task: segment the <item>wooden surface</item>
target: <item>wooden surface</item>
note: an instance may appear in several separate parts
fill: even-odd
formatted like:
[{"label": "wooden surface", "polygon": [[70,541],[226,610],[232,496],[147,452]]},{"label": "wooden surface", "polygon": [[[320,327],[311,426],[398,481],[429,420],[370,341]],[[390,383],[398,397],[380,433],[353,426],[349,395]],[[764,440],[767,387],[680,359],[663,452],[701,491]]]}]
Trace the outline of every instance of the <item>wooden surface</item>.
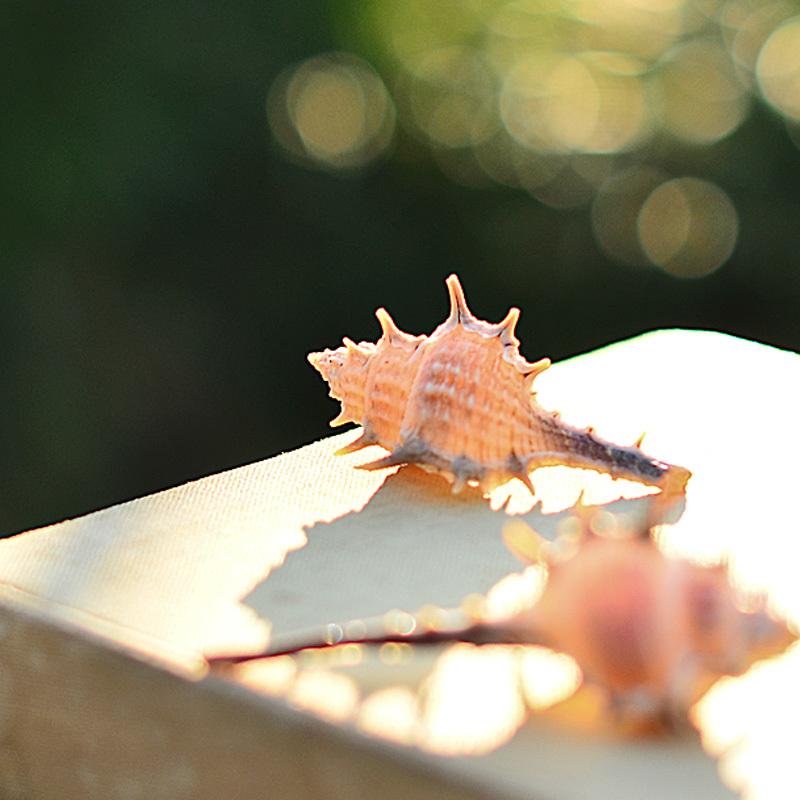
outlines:
[{"label": "wooden surface", "polygon": [[0,794],[9,800],[69,800],[132,800],[181,800],[185,798],[334,798],[357,797],[480,798],[490,796],[486,788],[435,762],[354,734],[220,679],[155,667],[80,630],[41,619],[41,615],[17,602],[0,601],[2,695],[0,701]]},{"label": "wooden surface", "polygon": [[[239,674],[205,675],[204,655],[262,649],[272,639],[321,633],[325,626],[400,608],[413,613],[428,603],[453,607],[464,594],[489,592],[507,577],[520,582],[521,569],[497,542],[506,515],[473,494],[452,498],[437,478],[408,471],[363,472],[352,468],[371,452],[336,458],[332,452],[355,435],[351,431],[280,456],[0,542],[0,793],[10,797],[369,797],[373,795],[561,798],[731,796],[719,777],[769,799],[798,788],[781,755],[780,741],[797,741],[798,693],[776,700],[778,690],[793,688],[798,649],[711,693],[700,721],[704,742],[719,763],[702,751],[699,740],[631,741],[597,730],[579,730],[548,714],[510,716],[502,733],[501,700],[516,709],[510,662],[489,652],[464,654],[462,676],[477,668],[471,685],[450,681],[448,702],[463,715],[461,734],[448,727],[456,711],[433,713],[429,678],[450,654],[417,655],[390,665],[370,651],[347,663],[295,662],[289,679]],[[800,443],[793,421],[800,384],[798,356],[717,334],[673,331],[652,334],[556,365],[540,379],[540,400],[576,424],[594,424],[601,435],[624,444],[646,429],[645,451],[693,469],[685,513],[677,525],[664,531],[665,548],[705,558],[731,557],[739,582],[767,590],[776,608],[798,621],[800,601],[792,564],[797,564],[793,454]],[[590,503],[642,492],[591,473],[553,468],[533,473],[544,507],[532,510],[525,491],[515,491],[508,507],[546,529],[583,488]],[[368,720],[367,709],[382,709],[375,695],[418,698],[412,732],[404,738]],[[481,715],[500,732],[492,743],[468,729]]]}]

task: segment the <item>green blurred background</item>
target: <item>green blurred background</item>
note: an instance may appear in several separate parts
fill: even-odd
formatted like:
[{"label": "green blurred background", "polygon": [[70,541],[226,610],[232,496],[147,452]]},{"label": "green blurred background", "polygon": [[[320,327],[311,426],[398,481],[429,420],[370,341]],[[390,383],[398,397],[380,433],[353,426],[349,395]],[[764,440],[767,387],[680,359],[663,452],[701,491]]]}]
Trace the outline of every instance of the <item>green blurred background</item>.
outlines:
[{"label": "green blurred background", "polygon": [[341,341],[378,338],[373,309],[385,304],[405,330],[428,333],[447,312],[443,277],[456,270],[478,315],[497,320],[512,303],[524,310],[518,332],[528,358],[567,356],[656,327],[677,326],[712,328],[799,350],[800,241],[800,4],[794,0],[586,0],[391,0],[205,3],[46,2],[7,0],[0,11],[3,113],[0,184],[3,188],[1,310],[3,403],[0,532],[9,533],[74,515],[298,446],[325,435],[336,408],[304,354]]}]

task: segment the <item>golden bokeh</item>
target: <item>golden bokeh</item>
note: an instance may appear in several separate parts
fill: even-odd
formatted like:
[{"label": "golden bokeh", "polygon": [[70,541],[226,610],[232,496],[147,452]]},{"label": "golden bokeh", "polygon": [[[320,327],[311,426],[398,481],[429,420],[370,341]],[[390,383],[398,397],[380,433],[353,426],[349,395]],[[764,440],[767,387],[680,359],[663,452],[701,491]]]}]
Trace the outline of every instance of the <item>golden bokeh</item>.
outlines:
[{"label": "golden bokeh", "polygon": [[493,77],[477,51],[467,47],[449,47],[426,52],[410,63],[402,96],[407,105],[410,117],[420,133],[434,144],[449,148],[473,146],[490,137],[498,127],[493,105]]},{"label": "golden bokeh", "polygon": [[[642,231],[636,227],[652,174],[661,173],[675,148],[707,148],[736,133],[758,101],[764,100],[789,123],[800,121],[800,16],[792,0],[502,0],[367,0],[359,12],[372,49],[392,90],[393,100],[375,70],[355,55],[337,53],[313,58],[281,75],[270,92],[270,125],[288,152],[327,169],[360,167],[387,153],[395,129],[395,102],[404,128],[429,148],[435,164],[450,179],[469,188],[502,184],[523,190],[538,202],[562,210],[592,204],[593,231],[600,249],[614,261],[639,267],[655,263],[672,275],[698,277],[714,271],[731,256],[738,226],[728,195],[708,191],[714,210],[707,214],[675,185],[649,198]],[[666,220],[663,235],[649,218],[667,201],[681,219]]]},{"label": "golden bokeh", "polygon": [[647,129],[648,118],[643,85],[638,76],[643,66],[631,58],[609,53],[595,52],[573,55],[545,52],[539,52],[526,57],[512,67],[505,79],[499,97],[500,115],[506,130],[522,146],[544,154],[573,152],[604,153],[618,152],[632,148],[643,136]]},{"label": "golden bokeh", "polygon": [[329,168],[357,168],[365,165],[385,152],[393,139],[395,116],[393,103],[380,77],[367,63],[350,54],[332,53],[310,59],[283,72],[272,86],[267,103],[268,119],[274,135],[289,153]]},{"label": "golden bokeh", "polygon": [[789,0],[728,0],[721,9],[719,17],[722,36],[735,67],[739,70],[737,74],[746,86],[752,89],[757,60],[762,47],[773,31],[784,21],[796,13],[796,6]]},{"label": "golden bokeh", "polygon": [[709,182],[694,178],[680,178],[664,182],[648,196],[641,208],[637,221],[640,244],[651,262],[673,275],[684,278],[702,277],[716,270],[729,258],[735,246],[738,234],[738,217],[731,201],[720,188]]},{"label": "golden bokeh", "polygon": [[766,100],[785,116],[794,120],[800,120],[800,15],[787,21],[772,32],[759,53],[756,70],[759,85]]},{"label": "golden bokeh", "polygon": [[711,144],[733,132],[744,120],[749,108],[748,94],[738,78],[728,55],[721,46],[712,40],[701,39],[679,46],[668,54],[661,68],[659,84],[662,124],[670,133],[688,142],[698,144]]}]

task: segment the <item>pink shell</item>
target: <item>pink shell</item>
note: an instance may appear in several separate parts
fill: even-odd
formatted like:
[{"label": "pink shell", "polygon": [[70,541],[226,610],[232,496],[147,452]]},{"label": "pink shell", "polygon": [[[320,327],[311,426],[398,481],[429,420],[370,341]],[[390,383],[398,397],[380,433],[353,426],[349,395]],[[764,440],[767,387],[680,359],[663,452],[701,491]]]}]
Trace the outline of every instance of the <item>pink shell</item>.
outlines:
[{"label": "pink shell", "polygon": [[[543,561],[549,569],[545,590],[536,605],[510,622],[510,628],[518,640],[540,642],[574,657],[588,679],[608,691],[620,709],[633,703],[642,717],[663,715],[673,721],[683,719],[689,708],[719,676],[743,674],[756,660],[780,653],[796,639],[783,622],[770,615],[763,598],[751,600],[748,611],[742,609],[723,565],[709,567],[664,555],[644,528],[640,535],[598,535],[593,532],[594,510],[576,507],[581,533],[565,557],[522,522],[513,522],[505,541],[527,561]],[[529,543],[520,545],[520,527],[527,528]]]},{"label": "pink shell", "polygon": [[375,312],[383,330],[377,343],[345,341],[342,347],[308,355],[309,360],[329,384],[331,396],[342,401],[341,413],[330,423],[334,426],[352,421],[363,426],[363,435],[346,452],[377,443],[391,452],[386,457],[362,466],[369,469],[413,462],[447,477],[457,492],[469,483],[489,490],[515,477],[533,490],[528,473],[539,466],[564,465],[587,468],[661,487],[669,492],[682,493],[691,473],[648,457],[636,446],[616,446],[597,437],[591,428],[583,430],[572,427],[537,405],[531,388],[536,377],[551,365],[547,357],[531,364],[521,356],[515,330],[520,311],[513,307],[502,322],[494,324],[479,320],[469,311],[457,276],[447,278],[451,307],[450,316],[429,336],[414,336],[398,330],[385,308]]}]

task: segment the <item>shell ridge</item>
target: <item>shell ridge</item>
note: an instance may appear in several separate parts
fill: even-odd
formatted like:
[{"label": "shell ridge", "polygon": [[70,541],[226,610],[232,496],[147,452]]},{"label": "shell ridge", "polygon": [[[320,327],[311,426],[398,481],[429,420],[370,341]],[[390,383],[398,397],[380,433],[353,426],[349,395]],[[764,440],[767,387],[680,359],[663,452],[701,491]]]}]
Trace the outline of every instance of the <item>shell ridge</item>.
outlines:
[{"label": "shell ridge", "polygon": [[367,366],[365,390],[364,424],[369,425],[376,442],[390,450],[401,441],[399,431],[402,420],[402,409],[407,405],[408,387],[402,379],[402,375],[405,371],[418,346],[413,340],[417,338],[421,340],[425,337],[411,337],[400,332],[400,337],[385,335],[379,340],[378,345]]}]

